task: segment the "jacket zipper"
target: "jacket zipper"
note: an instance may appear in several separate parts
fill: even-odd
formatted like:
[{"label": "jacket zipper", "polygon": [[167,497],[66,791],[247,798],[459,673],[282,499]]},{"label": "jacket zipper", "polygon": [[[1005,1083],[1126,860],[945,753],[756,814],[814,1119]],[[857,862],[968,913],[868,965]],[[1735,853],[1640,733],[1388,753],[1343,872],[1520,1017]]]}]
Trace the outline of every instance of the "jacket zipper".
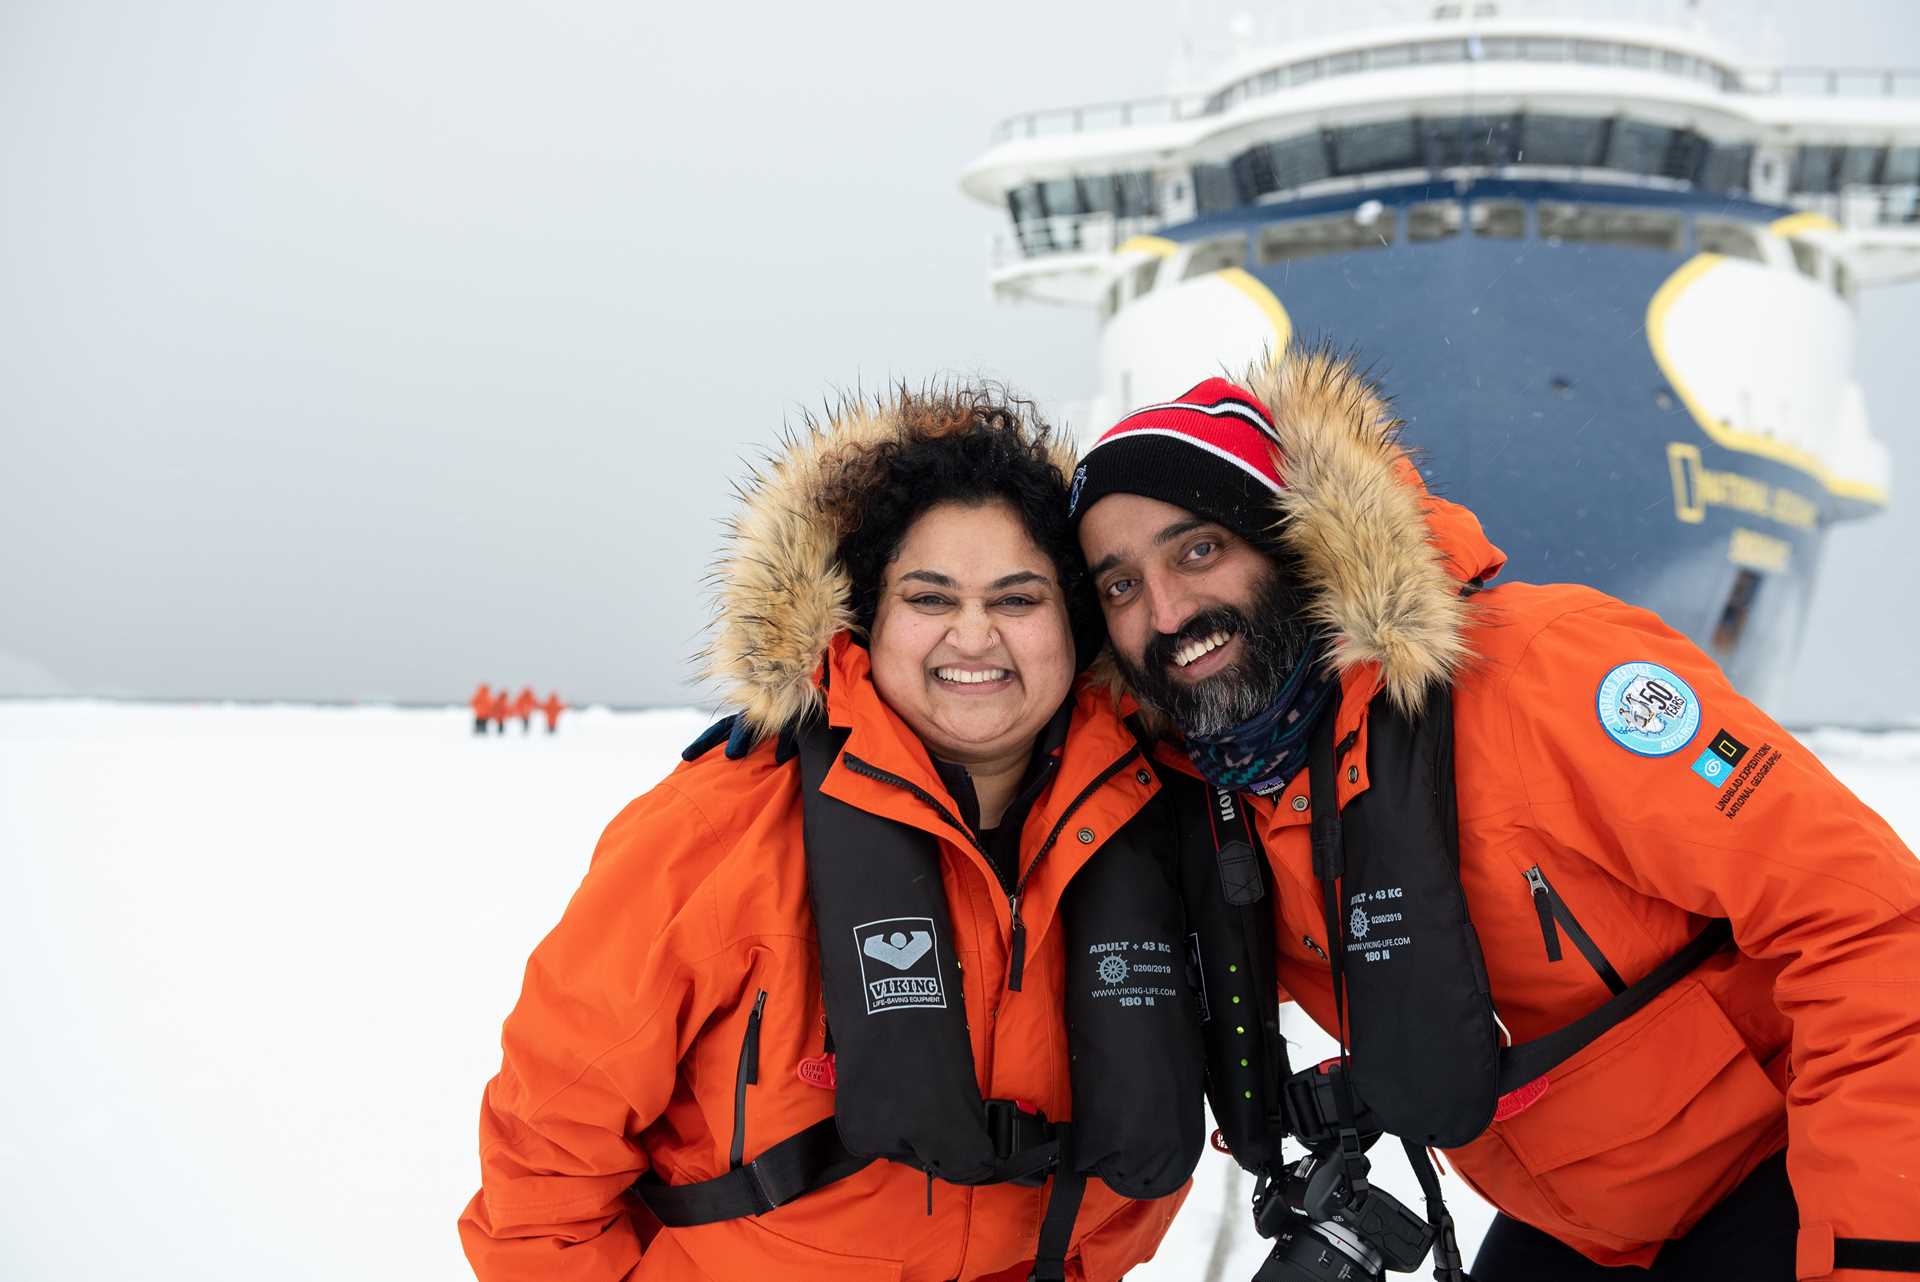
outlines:
[{"label": "jacket zipper", "polygon": [[767,992],[759,988],[749,1017],[736,1072],[734,1106],[734,1128],[729,1159],[731,1169],[738,1169],[742,1164],[744,1155],[746,1088],[758,1082],[760,1030]]},{"label": "jacket zipper", "polygon": [[1524,871],[1539,921],[1549,963],[1562,960],[1562,952],[1556,922],[1613,994],[1624,992],[1626,985],[1590,935],[1580,924],[1562,898],[1551,886],[1538,864]]},{"label": "jacket zipper", "polygon": [[[1026,945],[1026,926],[1020,914],[1020,905],[1029,879],[1052,848],[1074,813],[1116,774],[1142,752],[1137,742],[1128,752],[1108,766],[1082,790],[1062,813],[1047,837],[1007,897],[1011,923],[1008,986],[1009,991],[1020,991],[1023,983]],[[849,753],[843,753],[841,759],[856,773],[903,789],[923,802],[946,823],[964,836],[992,868],[992,859],[980,841],[929,793],[904,778],[882,770]]]},{"label": "jacket zipper", "polygon": [[1330,960],[1324,949],[1314,940],[1310,934],[1302,934],[1302,943],[1324,961]]}]

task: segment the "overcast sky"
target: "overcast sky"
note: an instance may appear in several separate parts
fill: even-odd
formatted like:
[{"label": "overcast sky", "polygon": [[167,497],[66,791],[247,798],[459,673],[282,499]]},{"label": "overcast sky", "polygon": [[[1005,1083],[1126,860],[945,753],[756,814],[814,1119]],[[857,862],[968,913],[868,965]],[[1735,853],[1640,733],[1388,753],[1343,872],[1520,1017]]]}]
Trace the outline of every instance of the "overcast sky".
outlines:
[{"label": "overcast sky", "polygon": [[[1097,6],[982,0],[962,6],[384,1],[290,5],[9,0],[0,19],[0,693],[92,692],[171,697],[462,700],[477,680],[533,684],[585,702],[682,703],[705,612],[698,580],[714,550],[732,476],[794,410],[842,386],[953,372],[1004,377],[1057,412],[1093,390],[1095,327],[1088,313],[991,304],[983,281],[996,215],[962,198],[954,179],[1002,114],[1163,90],[1186,32],[1204,55],[1243,8],[1265,25],[1302,6],[1110,0]],[[1776,712],[1795,717],[1920,717],[1914,571],[1920,503],[1835,534],[1800,674]],[[1920,288],[1906,286],[1862,301],[1860,361],[1875,427],[1894,449],[1900,491],[1916,472]],[[1791,63],[1920,66],[1920,6],[1897,0],[1772,5]],[[1708,2],[1722,23],[1753,21],[1747,6]]]}]

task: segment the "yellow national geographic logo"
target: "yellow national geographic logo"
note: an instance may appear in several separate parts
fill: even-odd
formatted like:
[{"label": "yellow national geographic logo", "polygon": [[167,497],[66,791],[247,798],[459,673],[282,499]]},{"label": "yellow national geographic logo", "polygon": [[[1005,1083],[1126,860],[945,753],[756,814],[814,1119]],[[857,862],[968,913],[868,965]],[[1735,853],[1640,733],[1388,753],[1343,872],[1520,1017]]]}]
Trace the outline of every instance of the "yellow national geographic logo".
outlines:
[{"label": "yellow national geographic logo", "polygon": [[1699,448],[1691,443],[1671,442],[1667,448],[1677,519],[1690,524],[1703,521],[1708,507],[1725,507],[1800,529],[1812,530],[1816,523],[1818,509],[1812,500],[1793,490],[1775,486],[1740,473],[1705,469]]}]

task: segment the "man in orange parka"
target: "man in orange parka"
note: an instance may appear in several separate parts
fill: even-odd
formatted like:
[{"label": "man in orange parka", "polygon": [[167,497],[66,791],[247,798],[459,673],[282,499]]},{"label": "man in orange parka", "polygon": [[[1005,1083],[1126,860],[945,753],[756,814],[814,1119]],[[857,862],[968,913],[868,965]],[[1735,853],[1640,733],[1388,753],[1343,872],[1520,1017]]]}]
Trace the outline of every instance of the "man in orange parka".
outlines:
[{"label": "man in orange parka", "polygon": [[513,699],[506,686],[502,685],[495,694],[489,714],[493,722],[496,733],[504,734],[506,719],[513,714]]},{"label": "man in orange parka", "polygon": [[1581,586],[1513,584],[1482,590],[1504,561],[1467,510],[1429,495],[1395,441],[1396,422],[1374,388],[1328,354],[1293,351],[1255,364],[1241,388],[1218,378],[1119,422],[1084,456],[1070,501],[1110,630],[1113,684],[1174,723],[1164,751],[1250,803],[1273,875],[1279,984],[1329,1033],[1336,1029],[1322,893],[1312,870],[1306,728],[1332,715],[1338,805],[1396,782],[1368,778],[1368,726],[1387,702],[1412,715],[1451,699],[1460,881],[1484,957],[1494,1010],[1517,1044],[1566,1027],[1676,954],[1713,919],[1728,921],[1736,948],[1721,952],[1503,1105],[1480,1138],[1446,1153],[1454,1169],[1501,1211],[1472,1269],[1475,1282],[1541,1278],[1886,1278],[1920,1272],[1920,865],[1886,824],[1826,771],[1813,754],[1734,689],[1710,659],[1652,614]]},{"label": "man in orange parka", "polygon": [[514,699],[512,707],[512,713],[520,719],[524,733],[530,733],[532,713],[539,704],[530,686],[524,686]]},{"label": "man in orange parka", "polygon": [[560,715],[566,707],[556,692],[550,692],[546,700],[537,706],[544,714],[548,733],[553,735],[557,730],[557,725]]},{"label": "man in orange parka", "polygon": [[470,705],[474,714],[474,734],[483,734],[487,733],[487,726],[492,713],[494,697],[487,683],[480,683],[470,699]]}]

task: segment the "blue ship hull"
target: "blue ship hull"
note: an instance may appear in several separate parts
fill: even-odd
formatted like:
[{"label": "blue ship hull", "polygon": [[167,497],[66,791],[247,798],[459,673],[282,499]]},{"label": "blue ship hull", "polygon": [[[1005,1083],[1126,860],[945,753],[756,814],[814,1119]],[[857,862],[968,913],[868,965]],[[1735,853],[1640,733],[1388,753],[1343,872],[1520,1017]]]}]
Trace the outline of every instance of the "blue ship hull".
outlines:
[{"label": "blue ship hull", "polygon": [[[1297,342],[1323,339],[1352,352],[1392,396],[1431,488],[1472,508],[1510,560],[1502,579],[1581,582],[1653,610],[1716,657],[1736,684],[1761,697],[1777,685],[1796,648],[1828,524],[1873,508],[1835,493],[1802,468],[1723,445],[1701,428],[1653,355],[1646,331],[1650,300],[1691,256],[1692,228],[1681,251],[1541,239],[1536,206],[1544,200],[1656,207],[1765,224],[1792,211],[1681,193],[1536,182],[1481,182],[1461,196],[1523,201],[1529,208],[1524,239],[1482,239],[1469,231],[1421,244],[1390,235],[1389,247],[1245,266],[1288,312]],[[1182,242],[1244,231],[1255,244],[1261,229],[1378,200],[1388,210],[1456,195],[1449,185],[1422,185],[1242,209],[1167,229],[1164,237]],[[1701,475],[1732,474],[1793,498],[1790,522],[1700,497]],[[1756,544],[1771,557],[1737,563]]]}]

